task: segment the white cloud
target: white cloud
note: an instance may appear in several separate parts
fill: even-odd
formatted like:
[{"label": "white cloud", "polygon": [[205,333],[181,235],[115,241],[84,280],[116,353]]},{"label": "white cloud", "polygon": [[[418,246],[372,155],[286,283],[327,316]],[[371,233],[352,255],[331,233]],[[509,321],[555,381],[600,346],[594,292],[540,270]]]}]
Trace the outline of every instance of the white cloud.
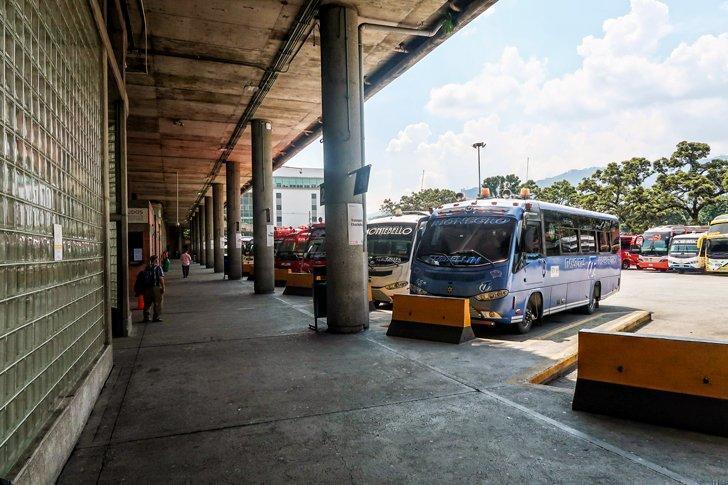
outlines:
[{"label": "white cloud", "polygon": [[724,128],[728,110],[728,33],[702,36],[690,42],[682,42],[665,56],[661,47],[673,30],[666,5],[655,0],[632,0],[628,14],[604,21],[601,36],[586,36],[576,48],[582,64],[574,71],[558,76],[548,76],[548,59],[523,58],[516,47],[506,47],[498,61],[485,64],[478,75],[466,82],[448,84],[432,89],[426,108],[431,115],[459,121],[459,129],[435,134],[425,122],[409,125],[390,141],[387,151],[396,165],[403,166],[402,180],[414,176],[420,180],[413,167],[404,165],[414,159],[427,170],[428,185],[456,188],[475,185],[477,170],[472,142],[484,139],[488,144],[484,159],[485,175],[513,172],[523,176],[526,156],[532,159],[531,175],[542,177],[576,168],[639,156],[655,157],[669,154],[677,142],[684,139],[709,142],[715,153],[728,153],[728,139]]}]

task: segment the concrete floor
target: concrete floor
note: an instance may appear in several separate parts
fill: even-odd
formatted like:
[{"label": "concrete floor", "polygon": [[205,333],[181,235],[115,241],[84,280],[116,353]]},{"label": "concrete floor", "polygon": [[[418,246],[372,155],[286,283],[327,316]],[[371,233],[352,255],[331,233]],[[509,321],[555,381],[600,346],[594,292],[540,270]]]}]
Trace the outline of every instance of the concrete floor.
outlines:
[{"label": "concrete floor", "polygon": [[[171,270],[164,322],[139,326],[138,337],[115,341],[115,366],[81,438],[60,479],[59,483],[300,482],[564,482],[647,483],[728,481],[728,440],[570,411],[571,390],[522,383],[525,377],[554,361],[582,327],[592,327],[641,307],[661,313],[651,305],[684,305],[687,318],[703,311],[701,280],[690,280],[690,300],[673,291],[672,275],[624,274],[624,292],[605,301],[598,316],[586,317],[569,312],[553,317],[526,337],[487,330],[477,339],[461,346],[385,337],[389,312],[374,312],[370,330],[356,335],[315,334],[306,328],[311,319],[309,297],[252,295],[252,283],[223,281],[220,276],[193,264],[191,279],[181,281],[177,265]],[[670,288],[671,296],[659,297],[660,288]]]}]

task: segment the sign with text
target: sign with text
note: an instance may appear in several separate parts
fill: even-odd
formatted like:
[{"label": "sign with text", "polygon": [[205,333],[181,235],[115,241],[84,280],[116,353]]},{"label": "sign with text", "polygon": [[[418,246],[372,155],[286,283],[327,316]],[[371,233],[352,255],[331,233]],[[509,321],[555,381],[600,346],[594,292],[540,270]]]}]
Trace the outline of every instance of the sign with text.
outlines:
[{"label": "sign with text", "polygon": [[358,203],[347,203],[348,229],[349,245],[363,245],[364,240],[363,223],[363,205]]},{"label": "sign with text", "polygon": [[269,224],[265,227],[267,227],[267,231],[266,236],[267,236],[266,243],[267,246],[270,247],[274,246],[274,225],[270,224]]}]

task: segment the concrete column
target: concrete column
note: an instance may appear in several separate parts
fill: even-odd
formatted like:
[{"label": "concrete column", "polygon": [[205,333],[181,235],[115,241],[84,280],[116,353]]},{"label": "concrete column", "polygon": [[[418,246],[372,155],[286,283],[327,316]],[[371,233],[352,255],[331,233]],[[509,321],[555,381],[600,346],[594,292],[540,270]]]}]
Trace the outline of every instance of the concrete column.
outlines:
[{"label": "concrete column", "polygon": [[176,225],[177,251],[180,255],[181,255],[184,249],[183,227],[182,225]]},{"label": "concrete column", "polygon": [[[224,250],[223,239],[225,230],[224,225],[223,208],[225,193],[224,183],[213,183],[212,187],[213,191],[212,202],[213,243],[214,255],[214,273],[224,273]],[[209,268],[209,259],[208,266]]]},{"label": "concrete column", "polygon": [[196,214],[193,214],[190,219],[190,250],[193,257],[194,261],[197,261],[198,256],[197,255],[197,219]]},{"label": "concrete column", "polygon": [[214,237],[213,225],[214,215],[214,202],[212,196],[205,196],[204,236],[205,250],[205,263],[207,268],[214,268],[214,257],[215,257],[213,241]]},{"label": "concrete column", "polygon": [[226,163],[226,189],[227,211],[227,220],[226,227],[228,250],[228,278],[231,280],[238,280],[242,277],[241,254],[241,249],[238,244],[238,236],[240,232],[241,210],[240,204],[241,200],[240,187],[240,174],[239,163],[229,160]]},{"label": "concrete column", "polygon": [[198,214],[198,225],[199,229],[198,234],[198,242],[200,249],[199,253],[200,253],[199,263],[204,266],[206,266],[207,257],[206,248],[207,247],[206,240],[206,210],[205,206],[200,206]]},{"label": "concrete column", "polygon": [[[358,47],[357,43],[358,13],[353,7],[331,4],[320,7],[322,101],[327,268],[327,324],[329,332],[340,333],[356,333],[369,326],[366,253],[363,246],[365,218],[362,195],[353,196],[354,177],[347,174],[362,166],[361,89],[358,68]],[[350,219],[357,219],[355,227],[350,231]]]},{"label": "concrete column", "polygon": [[272,163],[271,124],[269,120],[253,119],[251,123],[252,169],[253,232],[254,242],[254,291],[258,294],[274,293],[274,267],[273,226],[272,217],[273,209]]}]

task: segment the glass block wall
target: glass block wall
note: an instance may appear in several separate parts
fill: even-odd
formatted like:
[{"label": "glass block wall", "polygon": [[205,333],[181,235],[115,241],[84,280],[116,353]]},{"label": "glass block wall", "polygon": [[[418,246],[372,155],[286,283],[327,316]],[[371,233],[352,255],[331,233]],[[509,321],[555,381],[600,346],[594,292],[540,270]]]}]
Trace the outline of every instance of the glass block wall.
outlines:
[{"label": "glass block wall", "polygon": [[[4,476],[37,436],[63,398],[99,354],[104,342],[103,239],[102,126],[100,45],[87,2],[78,0],[0,0],[0,476]],[[54,249],[54,231],[59,243]]]}]

